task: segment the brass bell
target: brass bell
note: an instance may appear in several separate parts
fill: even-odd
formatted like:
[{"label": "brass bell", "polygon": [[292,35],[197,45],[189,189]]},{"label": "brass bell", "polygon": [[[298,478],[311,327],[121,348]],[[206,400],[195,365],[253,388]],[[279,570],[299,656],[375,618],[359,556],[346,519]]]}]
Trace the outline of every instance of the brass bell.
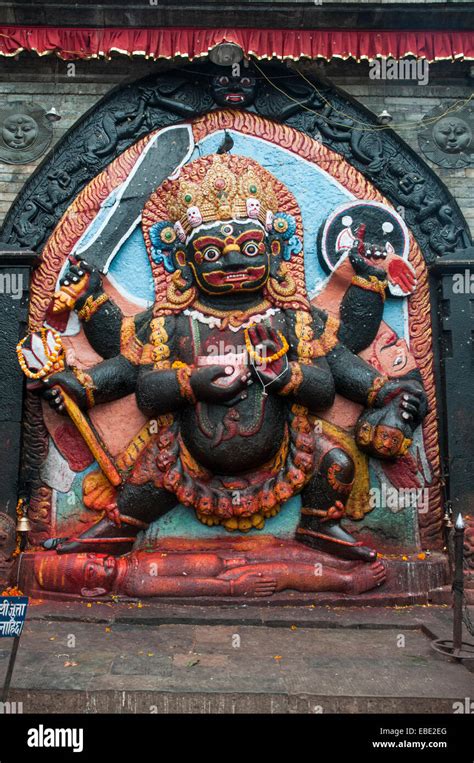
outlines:
[{"label": "brass bell", "polygon": [[453,528],[452,515],[451,513],[447,512],[446,512],[444,516],[445,527],[449,530]]},{"label": "brass bell", "polygon": [[22,515],[22,516],[18,518],[17,526],[16,527],[16,531],[20,533],[25,533],[30,532],[31,528],[31,526],[28,517]]}]

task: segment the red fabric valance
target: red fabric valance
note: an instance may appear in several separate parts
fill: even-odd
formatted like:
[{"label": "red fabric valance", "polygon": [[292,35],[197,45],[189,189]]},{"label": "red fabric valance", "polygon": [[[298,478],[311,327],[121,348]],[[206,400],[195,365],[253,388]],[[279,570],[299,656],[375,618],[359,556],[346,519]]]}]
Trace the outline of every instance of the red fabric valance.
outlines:
[{"label": "red fabric valance", "polygon": [[43,55],[54,53],[64,60],[108,57],[114,52],[130,55],[140,55],[153,59],[182,57],[193,59],[207,55],[209,50],[222,41],[236,42],[248,54],[261,59],[294,59],[307,58],[371,60],[382,57],[400,58],[411,55],[431,61],[442,60],[474,60],[474,31],[340,30],[225,29],[157,28],[153,29],[121,28],[94,29],[4,26],[0,28],[0,55],[13,56],[23,51],[31,51]]}]

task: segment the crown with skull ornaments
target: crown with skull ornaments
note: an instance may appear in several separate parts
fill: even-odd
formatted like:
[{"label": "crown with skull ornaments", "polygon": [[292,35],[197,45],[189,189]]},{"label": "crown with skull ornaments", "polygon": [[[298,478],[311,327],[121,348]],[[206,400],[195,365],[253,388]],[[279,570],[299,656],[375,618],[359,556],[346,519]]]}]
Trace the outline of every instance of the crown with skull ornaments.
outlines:
[{"label": "crown with skull ornaments", "polygon": [[156,302],[165,301],[166,288],[186,259],[185,249],[194,233],[203,226],[208,226],[218,222],[226,223],[250,221],[265,231],[270,251],[275,261],[284,262],[297,286],[299,307],[306,294],[303,253],[303,229],[300,209],[294,196],[283,183],[252,159],[232,154],[212,154],[190,162],[165,181],[149,198],[142,212],[142,228],[155,284]]}]

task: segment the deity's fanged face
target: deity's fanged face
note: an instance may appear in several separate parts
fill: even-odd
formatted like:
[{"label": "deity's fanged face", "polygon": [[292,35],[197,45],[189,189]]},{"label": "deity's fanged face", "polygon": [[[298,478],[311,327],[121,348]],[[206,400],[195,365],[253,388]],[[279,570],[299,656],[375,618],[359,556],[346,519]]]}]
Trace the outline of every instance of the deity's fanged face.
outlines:
[{"label": "deity's fanged face", "polygon": [[142,213],[143,233],[158,290],[163,288],[163,271],[167,273],[166,299],[173,312],[193,300],[196,292],[219,296],[261,292],[268,280],[271,289],[275,280],[284,278],[279,266],[285,264],[284,273],[290,266],[290,260],[302,252],[303,244],[298,229],[297,204],[291,193],[273,175],[252,159],[231,153],[206,155],[184,166],[177,175],[167,179],[149,199]]},{"label": "deity's fanged face", "polygon": [[212,94],[215,101],[219,106],[234,107],[245,107],[251,104],[254,100],[256,89],[256,78],[243,69],[239,75],[233,76],[230,71],[213,77],[211,84]]},{"label": "deity's fanged face", "polygon": [[251,220],[243,222],[220,222],[208,227],[202,227],[193,234],[186,248],[186,262],[192,270],[197,287],[208,294],[221,294],[249,292],[261,290],[269,278],[269,255],[265,231],[257,222]]}]

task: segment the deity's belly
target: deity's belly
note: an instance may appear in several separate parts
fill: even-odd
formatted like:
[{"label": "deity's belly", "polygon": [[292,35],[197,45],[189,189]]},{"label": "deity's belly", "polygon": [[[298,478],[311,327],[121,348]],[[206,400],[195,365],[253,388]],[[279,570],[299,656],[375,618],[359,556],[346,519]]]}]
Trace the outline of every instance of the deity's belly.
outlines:
[{"label": "deity's belly", "polygon": [[275,396],[263,397],[260,389],[256,386],[249,390],[247,398],[229,406],[200,403],[195,407],[187,409],[182,413],[181,424],[181,435],[186,447],[199,464],[217,474],[236,474],[257,468],[270,460],[278,451],[284,439],[286,420],[286,403]]}]

